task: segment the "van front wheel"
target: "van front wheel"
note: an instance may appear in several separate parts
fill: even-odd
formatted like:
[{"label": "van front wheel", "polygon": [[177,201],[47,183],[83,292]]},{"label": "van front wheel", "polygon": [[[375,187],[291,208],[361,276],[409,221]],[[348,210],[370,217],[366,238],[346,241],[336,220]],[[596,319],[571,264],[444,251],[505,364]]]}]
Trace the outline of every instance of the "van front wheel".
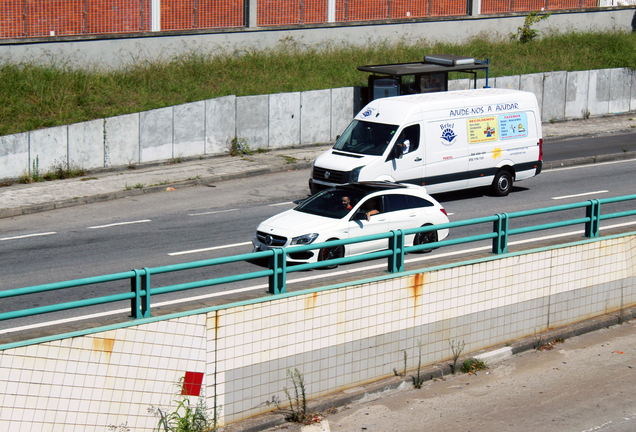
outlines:
[{"label": "van front wheel", "polygon": [[513,181],[512,176],[507,170],[502,170],[497,173],[491,186],[493,194],[497,196],[507,196],[512,188]]}]

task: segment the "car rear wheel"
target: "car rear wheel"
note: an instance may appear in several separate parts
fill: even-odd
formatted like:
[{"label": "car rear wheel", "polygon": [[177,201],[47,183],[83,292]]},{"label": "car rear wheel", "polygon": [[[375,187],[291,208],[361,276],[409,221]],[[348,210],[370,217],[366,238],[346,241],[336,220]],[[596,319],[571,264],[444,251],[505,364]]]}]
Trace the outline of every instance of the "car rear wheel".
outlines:
[{"label": "car rear wheel", "polygon": [[492,184],[491,188],[494,195],[499,196],[507,196],[511,190],[513,182],[511,173],[505,170],[500,170],[496,175]]},{"label": "car rear wheel", "polygon": [[[414,246],[426,244],[436,242],[438,241],[438,235],[437,230],[432,230],[432,231],[417,233],[414,238],[413,244]],[[426,249],[419,252],[423,253],[428,253],[433,249]],[[430,226],[433,224],[424,224],[423,226]]]},{"label": "car rear wheel", "polygon": [[[333,246],[335,247],[324,248],[320,250],[319,255],[319,261],[326,261],[344,257],[344,246]],[[338,267],[338,265],[329,265],[322,268],[329,269],[334,269]],[[334,238],[328,240],[339,240]]]}]

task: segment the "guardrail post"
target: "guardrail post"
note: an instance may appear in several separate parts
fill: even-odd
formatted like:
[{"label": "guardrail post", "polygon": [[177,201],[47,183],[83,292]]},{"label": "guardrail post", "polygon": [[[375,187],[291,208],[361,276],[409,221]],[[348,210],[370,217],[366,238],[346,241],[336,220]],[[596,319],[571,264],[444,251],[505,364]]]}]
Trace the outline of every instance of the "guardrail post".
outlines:
[{"label": "guardrail post", "polygon": [[493,238],[492,249],[492,253],[496,254],[500,254],[507,253],[508,222],[508,215],[505,213],[501,214],[497,214],[497,220],[493,222],[493,231],[498,235]]},{"label": "guardrail post", "polygon": [[269,276],[269,294],[278,294],[286,292],[286,253],[284,248],[276,249],[272,249],[273,255],[269,257],[269,269],[273,271],[273,274]]},{"label": "guardrail post", "polygon": [[141,278],[142,289],[146,292],[141,298],[141,313],[144,318],[151,316],[150,309],[150,272],[149,268],[145,267],[144,269],[145,273]]},{"label": "guardrail post", "polygon": [[150,317],[150,276],[148,267],[141,270],[134,269],[135,276],[131,280],[131,292],[135,293],[135,297],[131,299],[131,317],[134,319]]},{"label": "guardrail post", "polygon": [[141,304],[141,298],[140,294],[141,290],[141,279],[140,270],[133,269],[135,276],[131,278],[131,292],[135,293],[135,297],[131,299],[131,318],[135,319],[140,318]]},{"label": "guardrail post", "polygon": [[588,200],[589,204],[586,208],[586,216],[589,220],[585,223],[585,236],[589,238],[594,238],[599,236],[600,222],[600,203],[598,199],[594,199],[592,200]]},{"label": "guardrail post", "polygon": [[393,236],[389,238],[389,249],[393,252],[388,258],[388,273],[394,273],[404,271],[404,236],[403,231],[400,229],[396,231],[394,230],[391,231]]}]

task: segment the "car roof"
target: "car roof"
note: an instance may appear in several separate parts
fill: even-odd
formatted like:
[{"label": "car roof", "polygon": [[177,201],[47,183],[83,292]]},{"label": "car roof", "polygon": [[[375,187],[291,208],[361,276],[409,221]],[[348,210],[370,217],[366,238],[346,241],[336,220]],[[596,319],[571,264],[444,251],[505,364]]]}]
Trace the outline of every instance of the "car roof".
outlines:
[{"label": "car roof", "polygon": [[420,190],[425,188],[415,185],[398,183],[383,181],[373,181],[371,182],[357,182],[334,186],[336,189],[347,190],[352,190],[362,192],[367,195],[377,192],[399,190],[412,190],[416,189]]}]

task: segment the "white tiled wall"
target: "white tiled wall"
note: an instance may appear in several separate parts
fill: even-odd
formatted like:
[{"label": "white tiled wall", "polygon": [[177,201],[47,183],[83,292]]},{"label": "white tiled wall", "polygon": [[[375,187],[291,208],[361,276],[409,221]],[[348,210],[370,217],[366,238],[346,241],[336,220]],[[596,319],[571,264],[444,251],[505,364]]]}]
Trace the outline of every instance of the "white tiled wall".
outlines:
[{"label": "white tiled wall", "polygon": [[471,264],[371,283],[263,301],[174,319],[7,350],[0,352],[0,431],[106,431],[108,426],[125,424],[134,431],[150,431],[157,426],[156,410],[174,411],[179,379],[187,372],[202,372],[207,406],[222,405],[222,422],[231,423],[275,408],[275,400],[285,402],[284,387],[293,387],[286,370],[298,369],[304,376],[309,399],[392,375],[394,367],[401,371],[406,351],[409,369],[417,365],[420,341],[423,365],[451,358],[451,344],[466,343],[464,354],[544,331],[548,326],[559,327],[636,304],[636,236],[631,236]]}]

